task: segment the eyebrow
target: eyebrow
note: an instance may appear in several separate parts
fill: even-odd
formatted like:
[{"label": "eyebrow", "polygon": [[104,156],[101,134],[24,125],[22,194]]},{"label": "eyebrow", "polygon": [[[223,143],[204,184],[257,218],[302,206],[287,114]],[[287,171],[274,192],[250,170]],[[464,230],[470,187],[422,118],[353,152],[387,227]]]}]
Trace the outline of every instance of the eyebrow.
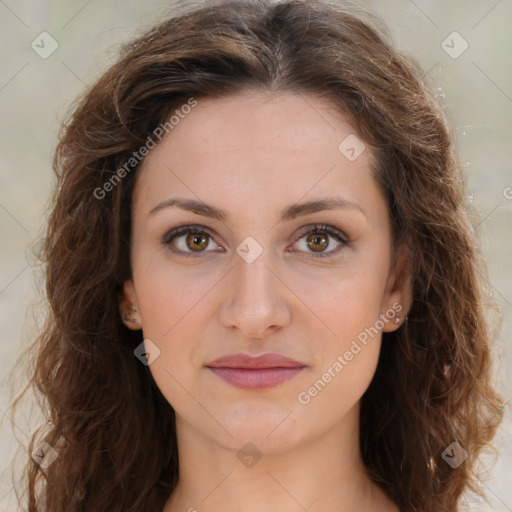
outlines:
[{"label": "eyebrow", "polygon": [[[287,207],[282,210],[280,218],[280,222],[292,220],[298,217],[326,210],[341,209],[348,209],[359,212],[366,216],[366,214],[359,204],[343,198],[337,197],[328,197],[321,199],[292,205]],[[159,211],[172,207],[177,207],[199,215],[216,219],[223,222],[227,221],[229,216],[225,211],[201,201],[190,199],[173,198],[160,203],[150,210],[149,215],[153,215]]]}]

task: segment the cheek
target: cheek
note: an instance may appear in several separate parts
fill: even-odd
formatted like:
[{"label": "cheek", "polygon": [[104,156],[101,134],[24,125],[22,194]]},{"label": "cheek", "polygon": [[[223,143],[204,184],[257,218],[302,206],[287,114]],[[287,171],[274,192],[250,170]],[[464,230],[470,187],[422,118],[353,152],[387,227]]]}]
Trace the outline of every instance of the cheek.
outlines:
[{"label": "cheek", "polygon": [[335,399],[340,407],[353,405],[369,385],[375,371],[379,357],[383,320],[379,317],[380,296],[373,282],[365,285],[360,280],[356,282],[346,282],[322,302],[319,297],[316,303],[324,321],[334,333],[322,338],[322,343],[316,346],[316,350],[321,353],[321,362],[313,377],[320,379],[319,390],[323,390],[322,383],[331,390],[324,395],[325,400]]},{"label": "cheek", "polygon": [[159,353],[158,358],[151,363],[149,369],[157,386],[167,400],[178,412],[189,410],[191,406],[190,393],[194,388],[192,379],[196,377],[196,373],[201,364],[201,338],[206,315],[201,308],[205,306],[206,300],[200,300],[204,294],[181,290],[174,280],[170,282],[156,276],[143,287],[140,299],[144,338],[150,340],[158,347]]},{"label": "cheek", "polygon": [[355,337],[366,328],[373,326],[379,318],[386,280],[385,267],[376,261],[368,261],[356,266],[352,266],[348,269],[343,268],[336,271],[312,274],[304,272],[300,275],[296,273],[293,281],[289,281],[292,285],[294,292],[300,297],[311,312],[302,318],[316,319],[319,331],[324,335],[325,339],[337,346]]},{"label": "cheek", "polygon": [[[320,414],[323,407],[340,411],[346,411],[357,402],[370,384],[378,364],[381,342],[381,332],[384,325],[381,315],[381,306],[385,283],[382,264],[374,262],[343,274],[339,278],[316,282],[318,286],[309,288],[308,300],[312,310],[319,319],[313,318],[303,327],[312,333],[314,324],[323,335],[317,338],[309,336],[314,343],[313,349],[317,354],[319,363],[312,373],[309,386],[301,389],[305,394],[303,402],[299,399],[300,404],[315,403],[311,408]],[[309,280],[304,277],[300,288],[305,291]],[[324,329],[318,319],[322,321]]]},{"label": "cheek", "polygon": [[[373,378],[378,362],[382,337],[381,332],[384,325],[381,315],[381,304],[385,283],[380,265],[374,263],[373,267],[367,266],[324,284],[324,293],[317,292],[310,295],[310,301],[316,314],[329,329],[321,330],[329,334],[317,338],[311,337],[314,342],[312,348],[318,356],[318,363],[311,373],[310,377],[301,388],[296,401],[312,416],[322,415],[327,410],[331,411],[332,421],[344,415],[363,395]],[[312,331],[313,320],[304,328]],[[317,319],[316,324],[320,325]]]},{"label": "cheek", "polygon": [[[214,291],[216,284],[222,276],[215,272],[198,266],[179,269],[175,264],[174,267],[162,257],[156,264],[140,265],[140,272],[134,271],[134,276],[137,288],[137,300],[140,309],[145,335],[152,336],[165,342],[174,332],[186,328],[191,324],[200,328],[197,322],[210,316],[208,308],[211,303],[210,293]],[[194,322],[190,321],[193,316]]]},{"label": "cheek", "polygon": [[147,259],[145,264],[141,264],[134,268],[134,278],[137,290],[137,300],[142,320],[144,338],[150,340],[158,347],[159,356],[150,366],[150,370],[156,383],[166,398],[174,406],[185,407],[191,398],[183,389],[192,389],[191,378],[204,363],[204,342],[207,326],[211,323],[216,307],[212,300],[215,295],[215,288],[219,284],[219,276],[214,272],[201,270],[200,266],[174,271],[167,261],[150,264]]},{"label": "cheek", "polygon": [[[347,414],[359,401],[372,381],[378,361],[381,341],[380,335],[378,335],[365,345],[356,340],[344,345],[330,357],[324,366],[297,395],[298,408],[306,418],[308,414],[318,422],[318,418],[324,418],[325,423],[334,424]],[[329,411],[328,416],[325,411]]]}]

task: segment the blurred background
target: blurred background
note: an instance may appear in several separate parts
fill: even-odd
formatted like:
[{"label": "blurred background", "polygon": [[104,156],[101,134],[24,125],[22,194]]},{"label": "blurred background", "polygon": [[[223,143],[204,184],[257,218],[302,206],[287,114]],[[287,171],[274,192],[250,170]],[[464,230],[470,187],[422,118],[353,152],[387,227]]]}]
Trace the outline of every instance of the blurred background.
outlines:
[{"label": "blurred background", "polygon": [[[0,0],[0,124],[1,142],[0,163],[0,341],[1,345],[0,430],[0,511],[17,511],[14,486],[19,478],[11,461],[20,445],[27,442],[34,419],[12,418],[8,409],[11,397],[22,389],[23,378],[10,373],[17,358],[33,337],[42,301],[42,273],[37,264],[37,242],[42,232],[54,181],[51,163],[60,124],[77,95],[86,89],[115,60],[119,46],[173,11],[172,2],[159,0],[136,1],[132,0]],[[379,14],[390,28],[398,46],[410,53],[418,60],[436,93],[443,98],[456,129],[463,170],[469,185],[469,199],[481,214],[475,222],[489,266],[490,276],[489,285],[503,310],[502,328],[495,349],[496,383],[507,401],[504,423],[495,442],[498,449],[496,461],[484,488],[489,504],[468,496],[464,510],[473,511],[512,512],[512,349],[510,342],[512,331],[512,62],[512,0],[357,0],[357,4]]]}]

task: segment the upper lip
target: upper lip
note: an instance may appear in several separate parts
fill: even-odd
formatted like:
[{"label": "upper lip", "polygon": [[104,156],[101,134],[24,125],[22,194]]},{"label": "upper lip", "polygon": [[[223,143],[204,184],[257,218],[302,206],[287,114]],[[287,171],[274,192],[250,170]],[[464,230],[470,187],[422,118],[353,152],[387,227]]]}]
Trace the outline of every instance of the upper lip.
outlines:
[{"label": "upper lip", "polygon": [[273,368],[286,367],[304,367],[306,365],[278,353],[268,353],[257,356],[253,356],[242,353],[238,353],[219,358],[205,365],[208,367],[247,368],[252,369]]}]

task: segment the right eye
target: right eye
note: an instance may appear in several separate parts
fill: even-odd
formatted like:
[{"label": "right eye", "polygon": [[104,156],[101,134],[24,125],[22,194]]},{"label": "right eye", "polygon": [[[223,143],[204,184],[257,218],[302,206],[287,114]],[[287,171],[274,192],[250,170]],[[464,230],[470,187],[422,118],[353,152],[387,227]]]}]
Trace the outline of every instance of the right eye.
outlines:
[{"label": "right eye", "polygon": [[201,257],[202,253],[209,252],[219,252],[219,249],[208,250],[213,244],[217,245],[213,240],[210,230],[202,226],[192,226],[182,226],[171,230],[163,238],[162,243],[169,246],[170,250],[175,254],[186,257]]}]

